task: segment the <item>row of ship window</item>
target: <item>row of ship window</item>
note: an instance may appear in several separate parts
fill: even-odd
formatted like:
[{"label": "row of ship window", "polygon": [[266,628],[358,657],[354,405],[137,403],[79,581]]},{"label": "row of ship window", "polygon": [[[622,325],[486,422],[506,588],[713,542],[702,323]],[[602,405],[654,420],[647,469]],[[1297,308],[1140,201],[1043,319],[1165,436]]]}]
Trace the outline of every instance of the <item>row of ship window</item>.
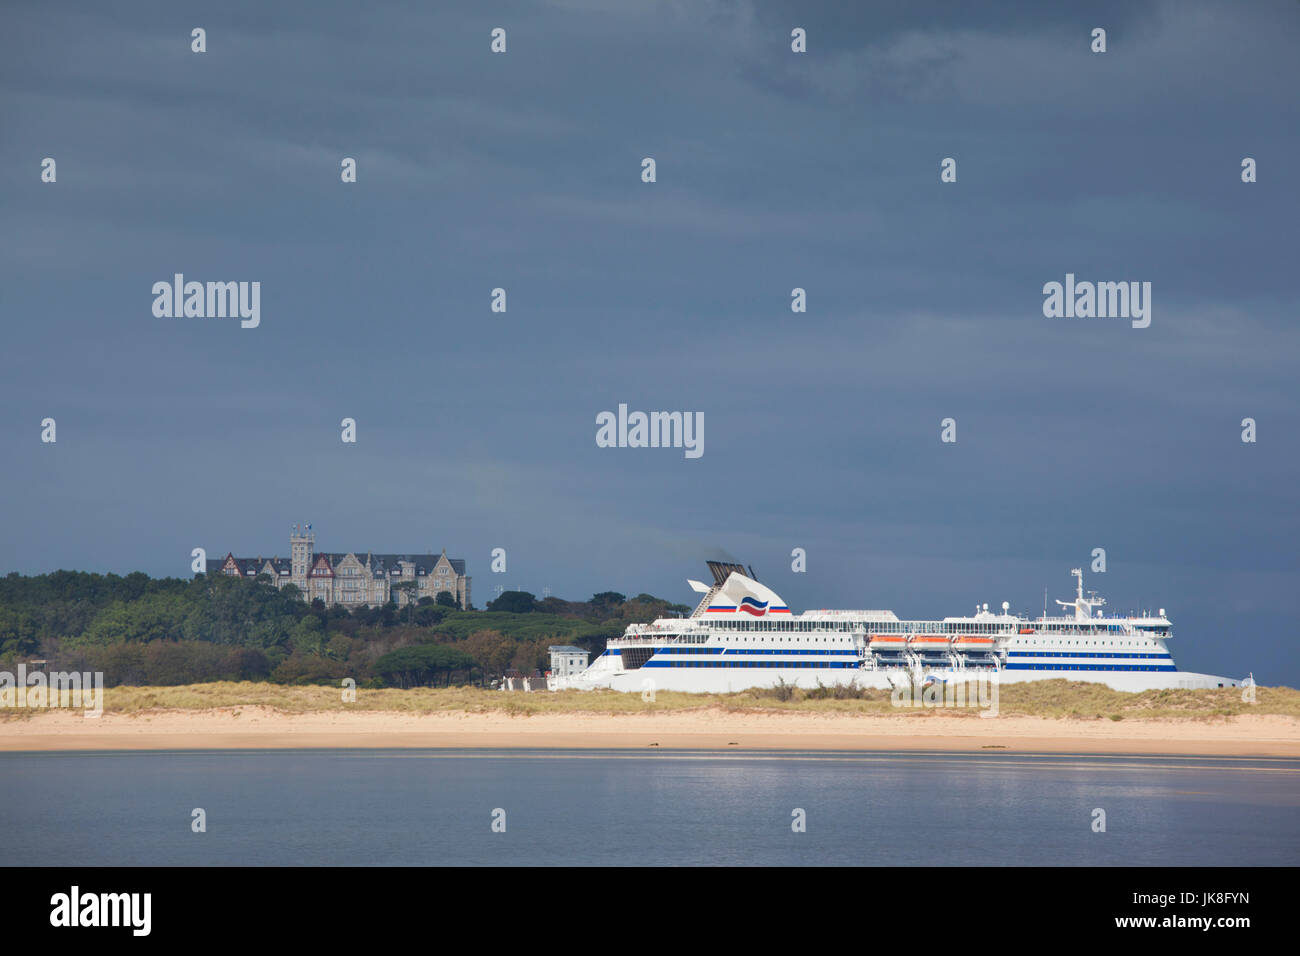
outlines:
[{"label": "row of ship window", "polygon": [[734,621],[708,620],[709,625],[718,629],[749,631],[787,631],[798,632],[821,631],[848,631],[861,628],[861,623],[847,622],[800,621],[786,620],[738,620]]},{"label": "row of ship window", "polygon": [[[929,622],[889,622],[871,621],[843,622],[776,620],[740,620],[734,621],[708,620],[710,627],[717,630],[794,632],[845,631],[865,630],[871,633],[894,634],[1016,634],[1019,624],[984,624]],[[1058,635],[1097,635],[1111,633],[1126,633],[1125,625],[1034,624],[1035,633]],[[1134,625],[1133,630],[1165,636],[1170,630],[1168,626]]]},{"label": "row of ship window", "polygon": [[[1016,634],[1021,624],[981,624],[926,622],[910,622],[866,622],[860,625],[871,633],[894,634]],[[1099,625],[1057,624],[1044,625],[1033,623],[1034,632],[1040,634],[1094,635],[1126,632],[1125,626],[1119,624]],[[1154,626],[1134,625],[1133,630],[1160,635],[1168,634],[1169,626]]]},{"label": "row of ship window", "polygon": [[[1133,640],[1121,642],[1113,642],[1114,646],[1155,646],[1154,642],[1150,640]],[[1036,644],[1040,641],[1032,639],[1017,639],[1009,643],[1020,644]],[[1086,642],[1074,641],[1058,642],[1058,646],[1066,644],[1075,645]]]},{"label": "row of ship window", "polygon": [[1018,658],[1038,657],[1077,658],[1139,658],[1172,659],[1172,655],[1168,653],[1081,652],[1025,652],[1009,651],[1007,657]]},{"label": "row of ship window", "polygon": [[979,624],[907,621],[908,622],[864,622],[860,626],[872,633],[901,634],[919,633],[924,634],[984,634],[1015,633],[1016,624]]}]

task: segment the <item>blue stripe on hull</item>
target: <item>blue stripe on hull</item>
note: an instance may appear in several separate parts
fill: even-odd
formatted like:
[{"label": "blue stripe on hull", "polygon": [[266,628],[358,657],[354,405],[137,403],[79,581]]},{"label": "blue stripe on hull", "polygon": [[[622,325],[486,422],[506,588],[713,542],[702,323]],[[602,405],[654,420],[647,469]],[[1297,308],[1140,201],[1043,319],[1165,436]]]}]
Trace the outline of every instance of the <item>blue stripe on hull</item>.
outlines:
[{"label": "blue stripe on hull", "polygon": [[1017,663],[1009,663],[1003,666],[1005,670],[1060,671],[1140,671],[1149,672],[1153,671],[1174,672],[1178,669],[1172,663],[1167,665],[1154,664],[1148,665],[1105,665]]},{"label": "blue stripe on hull", "polygon": [[[652,660],[645,663],[642,668],[715,668],[748,669],[798,668],[807,669],[855,669],[859,666],[858,662],[790,660],[781,661],[727,660],[704,660],[668,661]],[[1122,664],[1106,665],[1045,664],[1013,663],[1004,666],[1003,670],[1014,671],[1062,672],[1115,672],[1119,671],[1142,672],[1176,672],[1177,668],[1173,664],[1126,665]]]},{"label": "blue stripe on hull", "polygon": [[651,660],[645,663],[642,668],[725,668],[748,669],[779,668],[828,669],[855,669],[859,666],[857,660],[844,662],[834,661],[808,661],[804,660],[790,661],[702,660],[672,661]]}]

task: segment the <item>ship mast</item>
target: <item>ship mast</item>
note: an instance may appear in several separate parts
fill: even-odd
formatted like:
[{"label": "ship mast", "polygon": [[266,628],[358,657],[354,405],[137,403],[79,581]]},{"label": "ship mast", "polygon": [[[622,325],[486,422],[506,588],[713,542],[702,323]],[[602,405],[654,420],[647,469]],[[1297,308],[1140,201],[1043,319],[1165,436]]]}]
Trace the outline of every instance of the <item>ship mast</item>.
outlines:
[{"label": "ship mast", "polygon": [[1090,592],[1090,597],[1084,598],[1082,579],[1082,569],[1072,569],[1071,574],[1077,578],[1076,600],[1069,602],[1057,600],[1056,602],[1064,608],[1073,607],[1076,621],[1090,620],[1092,614],[1092,608],[1101,606],[1105,604],[1105,600],[1097,596],[1095,592]]}]

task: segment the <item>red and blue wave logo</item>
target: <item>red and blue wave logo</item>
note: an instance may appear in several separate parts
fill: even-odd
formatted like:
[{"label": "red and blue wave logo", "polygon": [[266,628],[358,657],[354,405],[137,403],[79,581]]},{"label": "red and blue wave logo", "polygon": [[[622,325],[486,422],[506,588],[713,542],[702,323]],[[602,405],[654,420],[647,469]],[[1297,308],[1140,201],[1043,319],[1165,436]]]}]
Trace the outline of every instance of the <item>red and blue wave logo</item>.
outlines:
[{"label": "red and blue wave logo", "polygon": [[708,613],[735,613],[742,610],[753,616],[763,616],[768,613],[790,613],[789,608],[785,606],[769,606],[768,602],[760,601],[753,597],[747,596],[741,599],[739,605],[712,605],[706,609]]}]

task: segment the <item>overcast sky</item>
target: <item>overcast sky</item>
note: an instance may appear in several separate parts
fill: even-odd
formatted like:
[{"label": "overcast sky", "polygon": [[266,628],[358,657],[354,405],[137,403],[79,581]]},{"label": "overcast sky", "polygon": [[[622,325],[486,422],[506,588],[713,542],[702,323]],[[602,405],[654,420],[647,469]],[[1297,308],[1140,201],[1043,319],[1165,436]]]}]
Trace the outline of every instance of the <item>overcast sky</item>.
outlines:
[{"label": "overcast sky", "polygon": [[[745,560],[794,607],[887,607],[912,618],[967,613],[977,601],[1040,614],[1043,600],[1071,596],[1073,566],[1118,610],[1167,608],[1181,668],[1299,684],[1296,481],[1300,479],[1296,254],[1300,4],[1289,2],[1102,4],[563,2],[525,4],[7,3],[0,32],[0,302],[5,347],[0,351],[0,571],[88,570],[188,575],[191,553],[286,556],[291,523],[313,522],[320,550],[440,551],[466,559],[480,607],[500,584],[579,599],[607,589],[692,601],[684,582],[717,555]],[[1120,320],[1044,318],[1042,286],[1072,272],[1081,280],[1152,282],[1151,327]],[[151,287],[179,272],[191,280],[261,282],[261,323],[153,316]],[[596,447],[596,414],[618,408],[704,413],[704,452]],[[492,548],[507,548],[507,574],[489,572]],[[507,29],[507,53],[490,53],[491,28]],[[358,182],[340,182],[342,157],[358,160]],[[1258,160],[1258,183],[1241,182],[1242,157]],[[792,28],[807,29],[807,54],[790,52]],[[942,158],[957,159],[957,183],[940,183]],[[508,312],[489,311],[492,288],[507,289]],[[1090,52],[1092,28],[1107,29],[1107,53]],[[791,313],[792,288],[807,289],[808,312]],[[1107,574],[1087,571],[1096,547],[1106,548]],[[357,444],[340,441],[342,418],[357,420]],[[43,418],[57,420],[57,443],[40,443]],[[207,53],[191,53],[192,28],[207,30]],[[57,183],[39,181],[44,157],[57,160]],[[657,183],[641,182],[642,158],[657,160]],[[957,443],[939,441],[945,417],[957,420]],[[1258,422],[1258,442],[1240,441],[1244,417]],[[791,573],[794,547],[807,550],[807,573]]]}]

